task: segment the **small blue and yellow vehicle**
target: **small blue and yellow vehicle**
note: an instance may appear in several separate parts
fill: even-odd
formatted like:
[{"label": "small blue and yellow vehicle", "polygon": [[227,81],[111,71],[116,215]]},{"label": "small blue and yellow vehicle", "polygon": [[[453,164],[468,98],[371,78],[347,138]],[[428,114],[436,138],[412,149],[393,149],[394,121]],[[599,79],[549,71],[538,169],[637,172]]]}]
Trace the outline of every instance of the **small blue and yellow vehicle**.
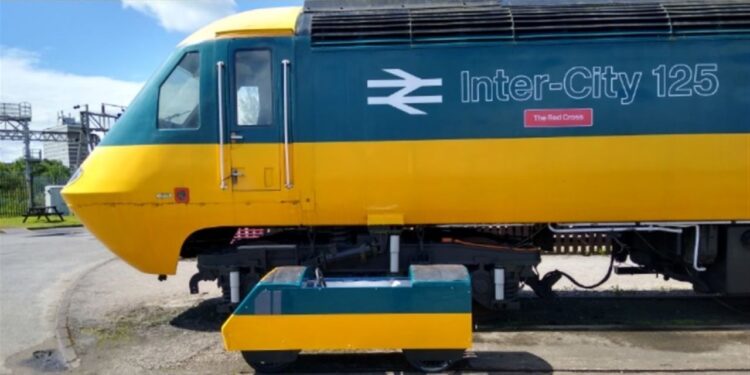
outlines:
[{"label": "small blue and yellow vehicle", "polygon": [[471,288],[468,270],[462,265],[411,265],[408,277],[331,278],[324,279],[319,269],[300,266],[277,267],[265,276],[244,299],[223,326],[222,331],[226,349],[232,351],[241,351],[245,360],[258,371],[267,372],[281,371],[294,362],[300,351],[355,350],[401,350],[412,365],[425,372],[442,371],[461,358],[472,342]]}]

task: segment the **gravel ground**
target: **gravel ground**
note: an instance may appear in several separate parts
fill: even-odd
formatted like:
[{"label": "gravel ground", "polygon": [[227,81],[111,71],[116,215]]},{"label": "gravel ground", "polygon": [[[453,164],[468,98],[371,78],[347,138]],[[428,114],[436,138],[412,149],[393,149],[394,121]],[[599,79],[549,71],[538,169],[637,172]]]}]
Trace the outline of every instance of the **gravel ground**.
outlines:
[{"label": "gravel ground", "polygon": [[[519,372],[545,372],[694,371],[701,370],[750,372],[750,330],[733,327],[739,324],[750,325],[750,301],[728,301],[744,312],[735,312],[707,299],[686,299],[681,296],[692,295],[689,284],[672,281],[664,282],[651,275],[613,276],[596,298],[562,298],[550,302],[533,298],[525,292],[521,310],[495,315],[495,319],[478,325],[470,357],[458,365],[459,370],[470,373]],[[252,373],[239,354],[224,351],[219,330],[224,317],[215,310],[221,291],[211,283],[201,283],[201,295],[188,295],[187,282],[195,270],[195,262],[186,261],[179,263],[178,274],[161,283],[155,276],[142,274],[116,259],[86,275],[71,294],[69,328],[81,361],[72,374],[177,374]],[[387,373],[409,371],[408,365],[398,353],[303,354],[291,371],[298,373]],[[597,281],[606,271],[608,257],[547,256],[539,268],[542,273],[558,267],[587,283]],[[44,358],[25,358],[13,371],[21,374],[38,372]],[[573,286],[561,281],[555,288],[564,296],[580,294]],[[703,324],[732,324],[732,328],[707,330],[695,329]],[[633,326],[649,327],[654,325],[670,326],[668,331],[634,330]],[[570,328],[591,322],[602,325],[599,329]],[[666,297],[642,299],[644,295]]]},{"label": "gravel ground", "polygon": [[[750,369],[750,333],[745,330],[719,331],[697,331],[689,329],[691,324],[712,323],[720,323],[749,324],[746,318],[709,303],[709,309],[690,316],[695,300],[671,299],[665,304],[648,302],[628,308],[633,302],[629,298],[657,294],[671,297],[691,294],[689,284],[672,281],[666,282],[651,275],[627,276],[614,275],[597,296],[615,297],[607,299],[563,298],[552,304],[533,298],[524,299],[523,309],[504,314],[475,334],[472,358],[460,364],[460,369],[470,372],[576,370],[649,370],[666,369],[690,371],[697,369],[736,370]],[[251,371],[237,353],[224,352],[219,331],[223,316],[214,310],[221,292],[212,283],[201,283],[201,295],[191,296],[187,293],[187,281],[195,269],[195,262],[180,262],[177,276],[160,283],[155,276],[141,274],[119,261],[113,261],[90,274],[72,296],[71,327],[82,364],[74,373],[89,374],[104,372],[127,374],[246,373]],[[318,373],[323,372],[408,371],[409,367],[398,353],[304,356],[292,371]],[[540,273],[559,268],[587,283],[596,281],[605,273],[608,262],[607,257],[548,256],[539,267]],[[600,331],[555,330],[554,326],[574,325],[598,320],[602,324],[623,324],[623,320],[607,321],[614,305],[626,319],[624,324],[644,322],[648,325],[655,317],[667,317],[658,324],[676,324],[676,330],[664,332],[606,330]],[[562,281],[555,287],[562,295],[579,293],[573,285]],[[535,325],[551,323],[552,327],[540,331]]]},{"label": "gravel ground", "polygon": [[[662,276],[652,275],[617,275],[613,274],[609,280],[594,290],[583,290],[577,287],[566,278],[561,278],[556,284],[554,289],[561,295],[570,296],[590,295],[594,293],[602,296],[611,295],[635,295],[644,296],[668,293],[672,295],[692,295],[692,284],[673,280],[665,281]],[[558,269],[569,274],[585,285],[590,285],[596,283],[604,277],[608,267],[609,257],[603,256],[552,255],[544,255],[536,270],[542,275],[553,270]],[[637,266],[628,261],[615,265],[626,266]],[[525,290],[530,291],[526,286]]]}]

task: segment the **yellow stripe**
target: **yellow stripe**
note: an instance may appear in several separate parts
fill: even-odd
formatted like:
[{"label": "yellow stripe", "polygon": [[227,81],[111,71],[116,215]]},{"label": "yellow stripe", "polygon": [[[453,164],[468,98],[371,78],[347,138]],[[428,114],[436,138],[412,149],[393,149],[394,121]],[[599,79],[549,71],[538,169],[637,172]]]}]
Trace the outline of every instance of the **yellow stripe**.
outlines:
[{"label": "yellow stripe", "polygon": [[[98,147],[86,161],[82,177],[62,192],[86,226],[112,250],[143,272],[171,274],[175,269],[180,247],[189,234],[203,228],[226,226],[365,225],[370,224],[433,224],[721,220],[750,220],[750,134],[686,135],[468,140],[318,143],[296,143],[291,148],[294,188],[289,190],[279,185],[284,172],[279,144],[226,145],[225,177],[233,166],[241,169],[244,175],[238,181],[243,191],[219,190],[218,145],[158,145]],[[175,204],[173,198],[157,199],[158,193],[171,193],[175,187],[190,187],[191,204]]]},{"label": "yellow stripe", "polygon": [[294,7],[282,7],[251,10],[233,15],[216,21],[200,29],[185,39],[179,44],[182,46],[190,45],[221,37],[255,37],[278,36],[290,36],[294,34],[297,19],[302,10],[298,5]]},{"label": "yellow stripe", "polygon": [[217,39],[224,38],[241,38],[245,37],[284,36],[289,36],[293,35],[294,30],[288,29],[269,29],[265,30],[246,30],[228,31],[216,32],[215,36]]},{"label": "yellow stripe", "polygon": [[313,146],[309,153],[297,152],[296,165],[301,174],[312,170],[310,192],[314,193],[316,210],[307,213],[303,219],[306,223],[365,224],[367,215],[402,214],[406,224],[464,223],[597,222],[663,220],[669,221],[750,219],[750,134],[733,135],[684,135],[471,140],[334,143]]},{"label": "yellow stripe", "polygon": [[330,315],[233,315],[222,325],[222,332],[227,350],[288,350],[293,349],[310,350],[361,349],[465,349],[470,347],[472,338],[471,314],[332,314]]}]

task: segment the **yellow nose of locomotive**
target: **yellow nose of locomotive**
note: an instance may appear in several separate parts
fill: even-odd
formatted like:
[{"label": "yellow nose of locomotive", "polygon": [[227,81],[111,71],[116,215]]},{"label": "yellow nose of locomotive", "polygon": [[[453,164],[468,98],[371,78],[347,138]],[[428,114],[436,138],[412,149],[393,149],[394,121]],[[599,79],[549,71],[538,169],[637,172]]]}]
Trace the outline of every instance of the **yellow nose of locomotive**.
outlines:
[{"label": "yellow nose of locomotive", "polygon": [[136,268],[146,273],[159,274],[174,274],[181,244],[190,233],[190,229],[185,225],[184,214],[184,205],[171,205],[166,209],[156,201],[148,185],[149,181],[158,174],[154,167],[149,167],[149,156],[130,147],[105,147],[101,146],[96,148],[71,179],[62,192],[63,197],[71,209],[91,233],[114,253]]}]

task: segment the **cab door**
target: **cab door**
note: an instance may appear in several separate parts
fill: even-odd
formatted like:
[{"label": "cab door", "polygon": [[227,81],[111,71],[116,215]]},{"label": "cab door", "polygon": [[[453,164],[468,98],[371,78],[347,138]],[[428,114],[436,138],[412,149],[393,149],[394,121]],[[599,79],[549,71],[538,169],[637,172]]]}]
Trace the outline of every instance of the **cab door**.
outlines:
[{"label": "cab door", "polygon": [[249,38],[230,40],[227,50],[228,94],[227,98],[228,126],[228,139],[230,154],[230,178],[233,191],[275,191],[281,189],[284,172],[283,153],[283,131],[284,107],[282,100],[284,77],[286,66],[281,63],[289,58],[292,43],[289,39]]}]

